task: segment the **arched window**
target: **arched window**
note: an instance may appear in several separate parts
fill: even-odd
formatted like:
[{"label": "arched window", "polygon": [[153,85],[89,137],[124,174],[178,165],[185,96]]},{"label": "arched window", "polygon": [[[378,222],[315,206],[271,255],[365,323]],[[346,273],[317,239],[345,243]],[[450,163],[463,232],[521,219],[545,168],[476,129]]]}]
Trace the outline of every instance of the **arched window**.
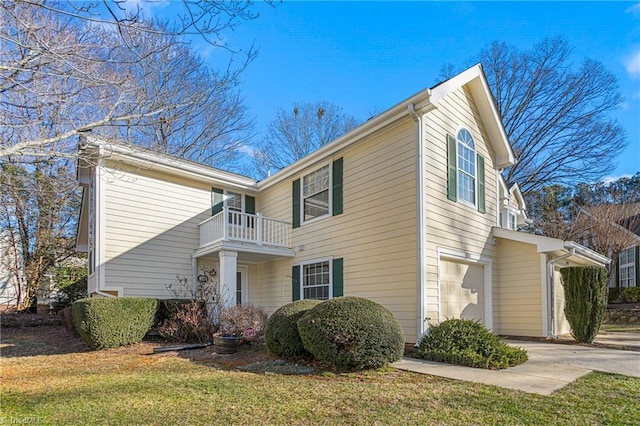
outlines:
[{"label": "arched window", "polygon": [[475,145],[472,136],[469,131],[463,128],[457,134],[456,141],[457,139],[457,193],[459,199],[474,205],[476,204],[476,158]]}]

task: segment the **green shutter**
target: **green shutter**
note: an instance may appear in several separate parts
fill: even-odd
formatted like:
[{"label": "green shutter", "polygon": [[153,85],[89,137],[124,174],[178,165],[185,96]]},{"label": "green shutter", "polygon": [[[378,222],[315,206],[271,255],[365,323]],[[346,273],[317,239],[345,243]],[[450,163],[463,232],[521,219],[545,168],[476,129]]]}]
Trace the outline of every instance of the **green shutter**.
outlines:
[{"label": "green shutter", "polygon": [[212,216],[213,216],[219,213],[223,210],[223,190],[218,188],[212,188],[211,190],[212,204]]},{"label": "green shutter", "polygon": [[456,201],[457,199],[457,163],[456,144],[456,140],[452,135],[447,135],[447,156],[448,168],[447,191],[447,197],[449,200]]},{"label": "green shutter", "polygon": [[292,268],[292,301],[295,301],[300,299],[300,266],[295,264]]},{"label": "green shutter", "polygon": [[293,180],[292,197],[292,216],[293,228],[297,228],[300,227],[300,200],[301,196],[300,189],[300,179]]},{"label": "green shutter", "polygon": [[479,154],[477,154],[477,188],[478,192],[477,197],[477,208],[480,213],[485,213],[486,210],[485,205],[485,175],[484,158]]},{"label": "green shutter", "polygon": [[332,204],[333,216],[335,216],[343,213],[343,158],[339,158],[333,162],[332,179],[333,179],[332,190]]},{"label": "green shutter", "polygon": [[255,197],[247,195],[245,195],[245,213],[250,214],[254,214],[256,213],[255,202]]},{"label": "green shutter", "polygon": [[333,260],[332,276],[333,286],[333,297],[338,297],[343,296],[344,292],[343,275],[343,258],[337,258]]}]

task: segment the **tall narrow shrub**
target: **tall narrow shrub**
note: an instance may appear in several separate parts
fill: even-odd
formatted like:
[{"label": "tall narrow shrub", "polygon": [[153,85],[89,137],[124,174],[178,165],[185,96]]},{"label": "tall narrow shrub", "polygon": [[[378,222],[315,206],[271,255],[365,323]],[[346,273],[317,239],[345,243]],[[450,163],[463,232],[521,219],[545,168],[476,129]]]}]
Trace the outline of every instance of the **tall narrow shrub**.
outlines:
[{"label": "tall narrow shrub", "polygon": [[605,268],[593,266],[578,266],[576,267],[567,267],[560,270],[562,278],[561,280],[565,295],[565,304],[564,313],[570,325],[572,336],[580,343],[591,343],[595,338],[599,330],[605,311],[607,302],[606,295],[606,288],[608,276]]}]

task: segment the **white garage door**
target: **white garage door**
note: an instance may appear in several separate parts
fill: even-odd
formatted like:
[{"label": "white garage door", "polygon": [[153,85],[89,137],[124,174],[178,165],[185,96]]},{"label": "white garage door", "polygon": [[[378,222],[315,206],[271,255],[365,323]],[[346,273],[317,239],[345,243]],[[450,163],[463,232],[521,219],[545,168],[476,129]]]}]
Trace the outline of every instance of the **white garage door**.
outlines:
[{"label": "white garage door", "polygon": [[468,264],[450,261],[441,260],[440,265],[441,269],[440,274],[441,320],[456,318],[477,320],[484,324],[484,269],[483,265]]}]

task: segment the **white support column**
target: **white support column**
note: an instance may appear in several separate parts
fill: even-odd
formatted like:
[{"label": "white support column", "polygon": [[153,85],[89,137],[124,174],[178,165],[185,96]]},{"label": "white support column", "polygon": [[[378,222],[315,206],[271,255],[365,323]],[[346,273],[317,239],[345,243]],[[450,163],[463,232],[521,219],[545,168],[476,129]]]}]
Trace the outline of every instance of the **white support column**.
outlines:
[{"label": "white support column", "polygon": [[218,275],[219,279],[219,296],[221,299],[223,306],[232,306],[235,304],[237,271],[237,259],[238,253],[234,251],[220,251],[219,254],[220,263]]}]

